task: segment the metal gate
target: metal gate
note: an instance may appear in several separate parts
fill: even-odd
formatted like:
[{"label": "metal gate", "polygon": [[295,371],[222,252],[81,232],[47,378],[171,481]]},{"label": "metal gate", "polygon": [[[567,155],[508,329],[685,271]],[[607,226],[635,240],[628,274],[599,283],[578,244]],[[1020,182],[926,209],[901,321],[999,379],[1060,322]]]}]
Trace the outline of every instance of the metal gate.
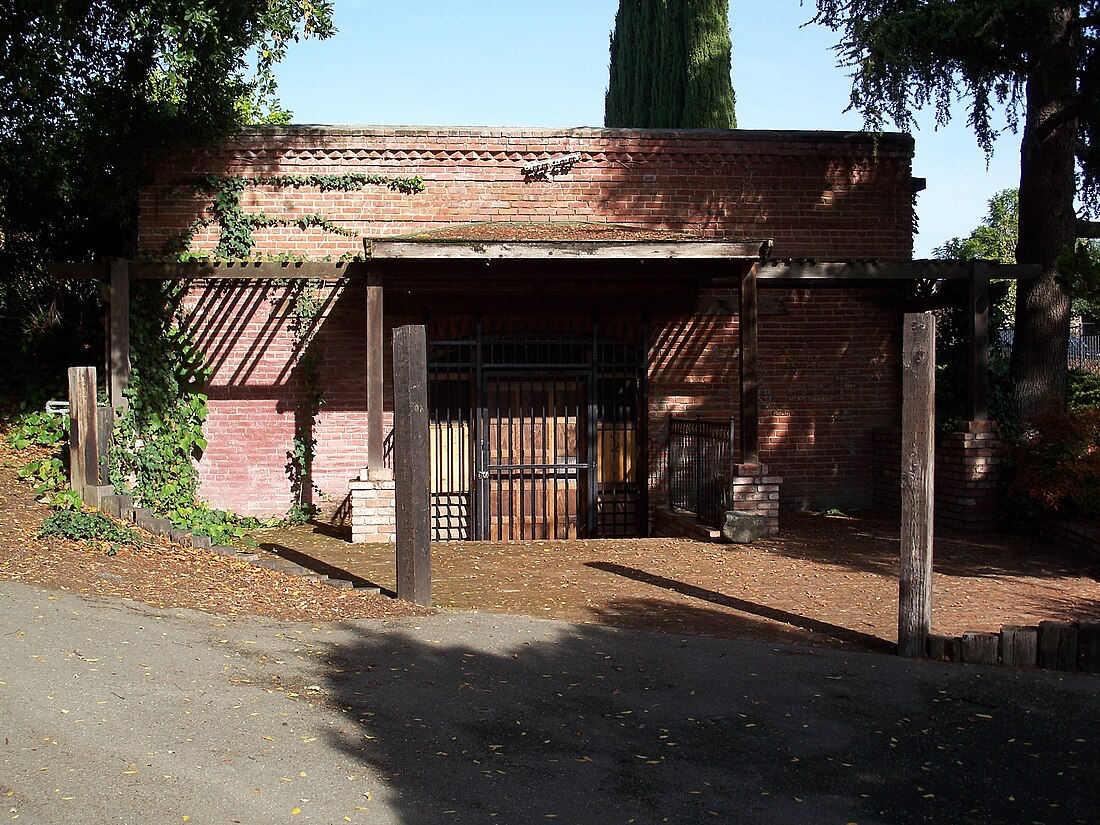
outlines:
[{"label": "metal gate", "polygon": [[644,392],[641,327],[635,324],[631,340],[602,336],[599,325],[591,322],[552,332],[503,329],[486,330],[480,321],[452,319],[450,324],[429,324],[429,394],[432,464],[432,540],[519,540],[638,535],[644,530],[644,478],[639,416]]}]

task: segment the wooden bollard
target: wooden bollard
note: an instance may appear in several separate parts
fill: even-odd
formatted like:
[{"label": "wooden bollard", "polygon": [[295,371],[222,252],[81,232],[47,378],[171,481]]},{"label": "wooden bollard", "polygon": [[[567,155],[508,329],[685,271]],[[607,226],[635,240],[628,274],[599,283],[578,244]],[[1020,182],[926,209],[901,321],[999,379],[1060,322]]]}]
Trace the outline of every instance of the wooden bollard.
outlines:
[{"label": "wooden bollard", "polygon": [[929,634],[928,639],[928,655],[931,660],[936,661],[958,661],[958,638],[939,634]]},{"label": "wooden bollard", "polygon": [[1067,671],[1075,671],[1077,664],[1077,627],[1074,623],[1064,622],[1044,621],[1039,623],[1038,634],[1038,666],[1042,668]]},{"label": "wooden bollard", "polygon": [[1077,667],[1079,671],[1087,673],[1100,673],[1100,621],[1078,622],[1077,654]]},{"label": "wooden bollard", "polygon": [[959,641],[960,651],[960,660],[965,663],[994,665],[999,663],[999,635],[994,633],[972,632],[963,633]]},{"label": "wooden bollard", "polygon": [[1037,663],[1038,635],[1038,627],[1004,626],[1001,632],[1001,654],[1003,664],[1011,666],[1026,667],[1035,667]]}]

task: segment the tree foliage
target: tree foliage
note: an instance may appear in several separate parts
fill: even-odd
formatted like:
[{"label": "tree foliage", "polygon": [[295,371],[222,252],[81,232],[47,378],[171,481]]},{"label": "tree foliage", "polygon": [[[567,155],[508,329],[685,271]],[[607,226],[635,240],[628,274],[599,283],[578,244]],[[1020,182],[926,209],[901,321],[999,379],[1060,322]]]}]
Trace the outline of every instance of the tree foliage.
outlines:
[{"label": "tree foliage", "polygon": [[93,285],[54,284],[42,274],[42,263],[53,260],[84,260],[135,253],[138,190],[145,179],[145,161],[183,144],[213,140],[246,122],[287,119],[276,98],[273,70],[291,43],[308,34],[327,38],[333,31],[330,0],[80,0],[58,3],[35,0],[7,0],[0,22],[0,272],[5,278],[0,310],[12,326],[31,332],[92,299]]},{"label": "tree foliage", "polygon": [[736,128],[735,97],[730,76],[731,46],[728,25],[728,0],[620,0],[610,47],[609,85],[605,101],[605,125],[611,127],[664,128]]},{"label": "tree foliage", "polygon": [[1100,201],[1100,106],[1096,105],[1100,66],[1097,50],[1100,0],[818,0],[815,21],[839,33],[838,54],[852,73],[851,107],[863,113],[868,127],[877,130],[890,120],[902,129],[912,128],[914,111],[931,106],[940,125],[948,121],[963,102],[979,144],[989,153],[1001,124],[994,119],[998,105],[1007,111],[1007,127],[1022,133],[1017,262],[1041,266],[1042,275],[1018,288],[1012,365],[1016,409],[1025,418],[1048,406],[1060,406],[1065,395],[1070,296],[1056,272],[1056,262],[1079,238],[1100,236],[1100,224],[1075,213],[1075,197],[1093,214]]},{"label": "tree foliage", "polygon": [[[967,284],[963,281],[944,281],[937,284],[939,289],[948,291],[949,308],[937,311],[937,349],[936,413],[938,422],[952,428],[964,418],[969,381],[968,332],[970,313],[963,308],[967,302]],[[1004,189],[989,199],[987,212],[980,225],[964,237],[952,238],[934,250],[934,258],[953,260],[992,260],[1004,264],[1014,264],[1018,230],[1018,193],[1016,189]],[[1015,437],[1019,422],[1012,402],[1011,381],[1008,372],[1009,349],[1008,344],[1015,293],[1015,282],[1001,282],[990,291],[995,299],[990,308],[990,414],[999,423],[1002,435]]]},{"label": "tree foliage", "polygon": [[1013,188],[1000,191],[989,200],[987,213],[981,224],[965,237],[954,237],[935,249],[933,254],[936,258],[964,260],[980,259],[996,261],[1003,264],[1015,263],[1016,246],[1018,241],[1018,190]]}]

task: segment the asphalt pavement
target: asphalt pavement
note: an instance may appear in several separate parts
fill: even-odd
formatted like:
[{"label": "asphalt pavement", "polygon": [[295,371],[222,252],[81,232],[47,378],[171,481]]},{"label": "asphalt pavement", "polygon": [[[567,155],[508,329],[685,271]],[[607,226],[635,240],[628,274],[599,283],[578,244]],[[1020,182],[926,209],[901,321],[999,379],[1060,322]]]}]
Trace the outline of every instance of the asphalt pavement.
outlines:
[{"label": "asphalt pavement", "polygon": [[452,613],[396,621],[314,626],[155,608],[0,582],[0,820],[27,823],[576,823],[582,825],[621,823],[1092,823],[1100,821],[1100,677],[911,661],[887,655],[835,652],[806,647],[638,632],[490,614]]}]

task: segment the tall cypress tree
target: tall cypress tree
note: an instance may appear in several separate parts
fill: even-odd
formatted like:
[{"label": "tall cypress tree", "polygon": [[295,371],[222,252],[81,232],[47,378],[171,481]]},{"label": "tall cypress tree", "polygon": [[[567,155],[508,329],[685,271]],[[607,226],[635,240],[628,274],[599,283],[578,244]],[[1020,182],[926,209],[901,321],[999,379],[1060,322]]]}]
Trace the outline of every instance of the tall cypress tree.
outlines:
[{"label": "tall cypress tree", "polygon": [[728,0],[620,0],[615,28],[611,36],[609,85],[605,101],[605,125],[611,127],[672,128],[735,128],[734,95],[730,78],[730,42],[728,26]]},{"label": "tall cypress tree", "polygon": [[687,43],[685,93],[682,125],[689,127],[722,128],[736,128],[735,95],[731,80],[731,43],[728,25],[728,0],[681,0],[686,9]]}]

